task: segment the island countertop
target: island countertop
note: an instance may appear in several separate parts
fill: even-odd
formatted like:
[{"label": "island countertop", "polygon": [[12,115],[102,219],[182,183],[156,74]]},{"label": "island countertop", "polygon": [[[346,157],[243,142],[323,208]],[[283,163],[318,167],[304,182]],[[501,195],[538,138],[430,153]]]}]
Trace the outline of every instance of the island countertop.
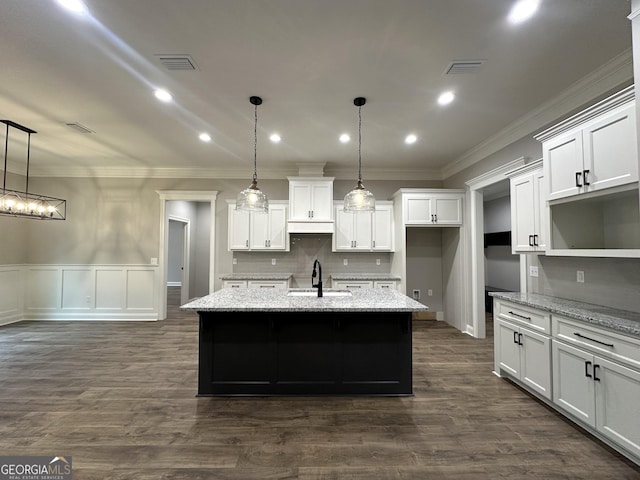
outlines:
[{"label": "island countertop", "polygon": [[[350,296],[324,296],[320,298],[316,296],[288,296],[288,290],[282,289],[237,289],[225,288],[183,305],[180,309],[201,312],[248,312],[252,311],[273,312],[402,312],[427,311],[428,307],[394,290],[388,290],[369,288],[353,289]],[[336,290],[324,289],[327,294]]]}]

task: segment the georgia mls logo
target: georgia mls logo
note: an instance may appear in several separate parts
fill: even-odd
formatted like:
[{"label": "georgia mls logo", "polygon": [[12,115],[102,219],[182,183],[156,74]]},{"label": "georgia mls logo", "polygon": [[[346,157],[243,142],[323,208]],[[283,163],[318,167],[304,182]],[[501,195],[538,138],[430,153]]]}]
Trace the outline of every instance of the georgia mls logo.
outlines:
[{"label": "georgia mls logo", "polygon": [[53,457],[47,456],[9,456],[5,457],[0,457],[0,480],[72,480],[72,462],[70,456],[57,456]]}]

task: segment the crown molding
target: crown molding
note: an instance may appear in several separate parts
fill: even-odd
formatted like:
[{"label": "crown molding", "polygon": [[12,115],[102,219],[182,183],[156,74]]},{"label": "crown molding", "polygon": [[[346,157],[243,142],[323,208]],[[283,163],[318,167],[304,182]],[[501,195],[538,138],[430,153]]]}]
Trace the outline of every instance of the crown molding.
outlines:
[{"label": "crown molding", "polygon": [[607,93],[625,83],[633,80],[633,66],[632,49],[629,48],[593,72],[576,82],[564,91],[514,122],[506,128],[471,149],[453,162],[442,168],[441,178],[446,179],[473,165],[503,148],[533,133],[572,111],[583,106],[591,100]]}]

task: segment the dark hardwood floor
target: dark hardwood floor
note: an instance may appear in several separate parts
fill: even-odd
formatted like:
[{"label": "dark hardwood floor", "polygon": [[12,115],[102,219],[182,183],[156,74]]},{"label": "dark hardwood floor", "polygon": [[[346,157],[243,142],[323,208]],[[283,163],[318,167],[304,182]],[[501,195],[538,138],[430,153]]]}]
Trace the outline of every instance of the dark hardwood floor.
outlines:
[{"label": "dark hardwood floor", "polygon": [[492,337],[478,341],[438,321],[414,321],[414,397],[399,398],[326,397],[322,398],[195,398],[197,373],[197,321],[195,315],[169,307],[170,319],[160,322],[26,322],[0,327],[0,455],[72,455],[75,479],[195,480],[214,479],[470,479],[640,479],[640,469],[505,380],[492,375]]}]

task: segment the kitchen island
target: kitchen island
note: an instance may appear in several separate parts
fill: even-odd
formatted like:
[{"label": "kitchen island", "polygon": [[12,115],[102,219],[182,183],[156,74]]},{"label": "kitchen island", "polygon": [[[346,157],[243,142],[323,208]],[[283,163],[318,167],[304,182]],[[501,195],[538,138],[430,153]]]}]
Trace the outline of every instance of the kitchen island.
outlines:
[{"label": "kitchen island", "polygon": [[316,290],[240,289],[223,289],[184,305],[181,309],[199,312],[199,369],[198,396],[233,395],[412,395],[412,312],[429,310],[425,306],[396,291],[365,288],[352,291],[324,289],[324,297],[318,298]]}]

